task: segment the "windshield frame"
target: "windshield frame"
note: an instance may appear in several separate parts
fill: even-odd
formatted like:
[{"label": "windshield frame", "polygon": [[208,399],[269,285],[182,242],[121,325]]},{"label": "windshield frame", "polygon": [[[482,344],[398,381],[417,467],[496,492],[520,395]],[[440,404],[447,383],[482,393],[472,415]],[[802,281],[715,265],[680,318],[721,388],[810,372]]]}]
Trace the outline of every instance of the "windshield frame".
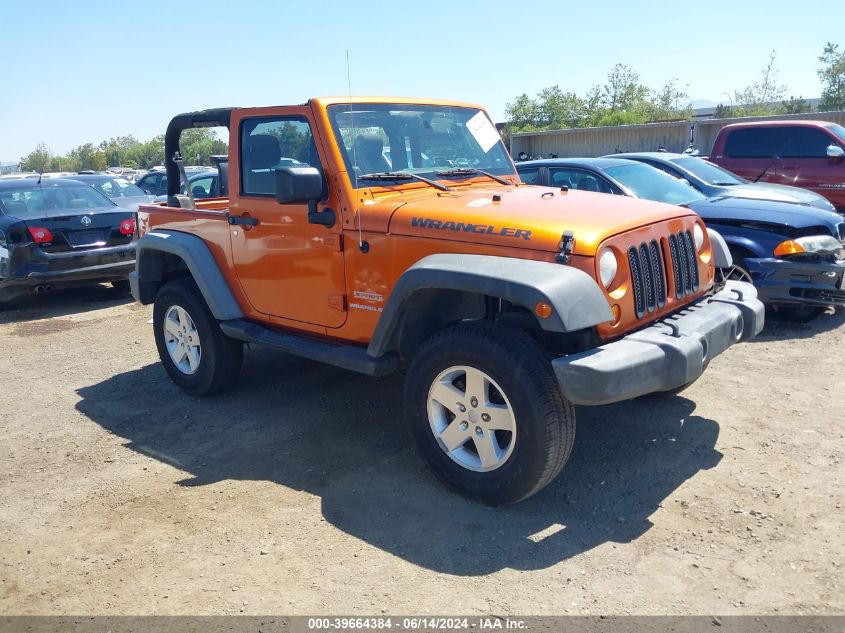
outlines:
[{"label": "windshield frame", "polygon": [[[405,103],[353,102],[330,104],[326,109],[334,142],[342,161],[342,165],[346,172],[353,189],[360,189],[410,187],[418,188],[426,185],[420,181],[403,179],[393,182],[386,180],[370,180],[361,178],[361,174],[356,174],[352,157],[347,149],[338,119],[338,114],[349,115],[351,110],[354,119],[359,111],[388,113],[392,111],[403,112],[423,111],[440,112],[466,111],[471,114],[467,118],[467,122],[474,117],[482,116],[496,132],[497,138],[487,151],[483,153],[483,147],[473,132],[469,129],[467,139],[475,138],[478,145],[477,150],[482,151],[484,156],[490,156],[499,149],[501,153],[495,160],[502,161],[502,165],[475,164],[477,165],[439,164],[415,167],[402,166],[391,163],[389,169],[376,171],[368,170],[367,173],[398,172],[414,174],[431,180],[452,183],[456,180],[464,180],[481,179],[489,182],[489,178],[480,173],[470,174],[439,175],[438,173],[453,170],[460,167],[475,170],[488,171],[500,177],[510,178],[513,183],[518,178],[516,168],[500,134],[484,109],[477,107],[448,104],[428,103]],[[409,136],[412,148],[405,147],[406,155],[417,150],[423,160],[429,160],[428,148],[424,147],[414,148]],[[360,126],[353,119],[356,138],[373,126],[365,123]],[[385,144],[385,151],[392,155],[394,148]],[[387,135],[385,128],[379,126],[383,134]]]},{"label": "windshield frame", "polygon": [[[653,166],[637,161],[625,161],[630,164],[618,164],[602,168],[601,172],[615,184],[624,190],[632,197],[680,206],[685,206],[691,203],[698,202],[709,199],[686,181],[674,177]],[[689,198],[681,197],[683,201],[675,202],[646,196],[627,182],[618,177],[619,170],[626,170],[636,169],[644,173],[649,173],[650,177],[656,180],[664,179],[668,186],[675,187],[683,187],[676,190],[682,193],[690,193]]]}]

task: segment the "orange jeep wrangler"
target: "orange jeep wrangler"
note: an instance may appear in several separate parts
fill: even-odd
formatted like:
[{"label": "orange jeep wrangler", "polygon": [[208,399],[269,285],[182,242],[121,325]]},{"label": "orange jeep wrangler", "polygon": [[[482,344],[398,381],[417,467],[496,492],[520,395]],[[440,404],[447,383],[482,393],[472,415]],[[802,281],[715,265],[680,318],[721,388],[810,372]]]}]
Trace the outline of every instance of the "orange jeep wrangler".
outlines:
[{"label": "orange jeep wrangler", "polygon": [[[245,343],[256,343],[373,376],[405,371],[404,403],[408,426],[432,472],[463,494],[490,504],[508,504],[527,498],[553,480],[569,457],[574,437],[574,405],[599,405],[657,392],[675,392],[697,379],[713,356],[761,331],[764,311],[751,284],[716,281],[715,268],[730,268],[730,255],[722,239],[686,208],[587,192],[523,185],[494,125],[480,106],[435,100],[370,98],[319,98],[298,106],[209,110],[175,116],[166,131],[168,205],[141,207],[136,271],[131,275],[132,294],[143,304],[154,303],[154,334],[161,360],[173,381],[190,394],[203,395],[230,387],[238,378]],[[182,129],[225,125],[230,131],[229,161],[220,164],[225,198],[195,200],[177,193],[186,178],[177,149]]]}]

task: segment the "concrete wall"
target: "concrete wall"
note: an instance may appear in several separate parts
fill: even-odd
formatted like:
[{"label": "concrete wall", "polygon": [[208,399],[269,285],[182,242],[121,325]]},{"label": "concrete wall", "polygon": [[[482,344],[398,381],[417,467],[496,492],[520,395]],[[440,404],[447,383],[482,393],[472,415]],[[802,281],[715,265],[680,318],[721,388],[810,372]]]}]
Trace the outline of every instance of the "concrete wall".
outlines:
[{"label": "concrete wall", "polygon": [[515,158],[523,151],[535,158],[547,158],[554,154],[560,157],[592,157],[618,152],[655,151],[661,146],[671,152],[681,152],[689,146],[692,128],[695,146],[704,155],[709,154],[718,131],[725,125],[736,122],[760,120],[805,120],[809,119],[835,122],[845,126],[845,111],[834,112],[756,117],[686,121],[608,127],[584,128],[518,133],[511,135],[510,146],[511,155]]}]

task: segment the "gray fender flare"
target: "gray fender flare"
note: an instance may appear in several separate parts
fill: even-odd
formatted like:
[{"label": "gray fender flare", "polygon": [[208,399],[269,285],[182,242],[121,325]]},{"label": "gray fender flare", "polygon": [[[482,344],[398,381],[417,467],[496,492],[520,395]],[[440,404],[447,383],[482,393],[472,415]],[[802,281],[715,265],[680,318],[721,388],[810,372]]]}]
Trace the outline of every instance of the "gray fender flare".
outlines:
[{"label": "gray fender flare", "polygon": [[137,241],[136,270],[130,274],[130,282],[135,299],[144,304],[152,303],[163,279],[165,254],[176,256],[184,262],[215,318],[219,320],[240,319],[244,316],[238,304],[206,243],[200,238],[192,234],[176,231],[159,229],[147,233]]},{"label": "gray fender flare", "polygon": [[541,327],[550,332],[572,332],[613,320],[607,299],[593,278],[579,269],[554,263],[495,256],[455,254],[434,254],[419,260],[401,275],[390,294],[368,348],[368,355],[378,357],[396,347],[395,337],[405,314],[409,299],[415,292],[428,289],[461,291],[500,298],[532,311],[537,302],[548,302],[554,309],[549,319],[538,319]]},{"label": "gray fender flare", "polygon": [[706,228],[710,239],[713,255],[713,263],[716,268],[730,269],[733,266],[732,257],[728,246],[721,234],[710,228]]}]

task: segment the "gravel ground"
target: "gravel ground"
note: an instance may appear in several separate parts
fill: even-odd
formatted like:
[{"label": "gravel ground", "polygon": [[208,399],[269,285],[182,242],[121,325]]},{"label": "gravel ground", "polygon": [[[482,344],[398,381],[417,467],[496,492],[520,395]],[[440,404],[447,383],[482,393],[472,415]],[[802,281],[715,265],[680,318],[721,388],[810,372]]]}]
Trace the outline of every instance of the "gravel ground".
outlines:
[{"label": "gravel ground", "polygon": [[240,388],[221,396],[197,400],[177,391],[158,364],[150,324],[151,311],[103,286],[37,298],[0,316],[3,403],[0,414],[0,614],[497,614],[829,614],[845,612],[843,417],[845,312],[827,313],[806,326],[772,322],[756,341],[737,346],[713,361],[703,378],[681,395],[578,410],[578,434],[572,458],[557,481],[531,500],[507,509],[488,509],[444,491],[417,459],[400,419],[400,378],[371,379],[267,350],[249,351]]}]

